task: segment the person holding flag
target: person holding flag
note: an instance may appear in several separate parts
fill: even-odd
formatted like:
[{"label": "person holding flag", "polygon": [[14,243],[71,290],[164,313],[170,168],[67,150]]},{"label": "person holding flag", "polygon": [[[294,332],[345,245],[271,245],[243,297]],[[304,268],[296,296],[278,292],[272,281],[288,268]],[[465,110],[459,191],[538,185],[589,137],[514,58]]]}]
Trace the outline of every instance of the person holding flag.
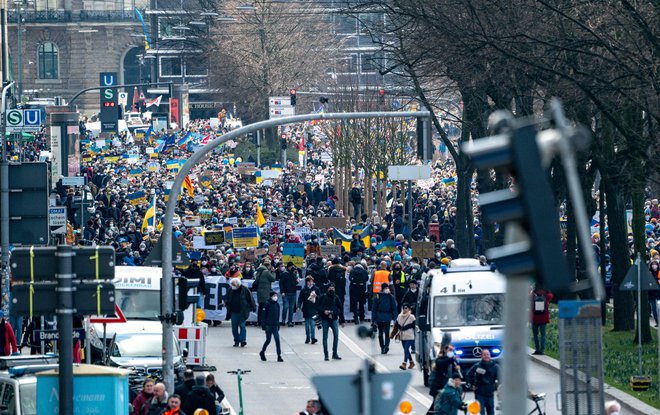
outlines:
[{"label": "person holding flag", "polygon": [[194,196],[194,186],[189,176],[187,174],[186,176],[183,183],[183,187],[186,191],[189,197],[193,198]]},{"label": "person holding flag", "polygon": [[141,228],[141,232],[144,234],[146,229],[150,226],[155,228],[156,218],[155,219],[156,207],[156,196],[154,193],[153,198],[153,203],[146,212],[144,218]]}]

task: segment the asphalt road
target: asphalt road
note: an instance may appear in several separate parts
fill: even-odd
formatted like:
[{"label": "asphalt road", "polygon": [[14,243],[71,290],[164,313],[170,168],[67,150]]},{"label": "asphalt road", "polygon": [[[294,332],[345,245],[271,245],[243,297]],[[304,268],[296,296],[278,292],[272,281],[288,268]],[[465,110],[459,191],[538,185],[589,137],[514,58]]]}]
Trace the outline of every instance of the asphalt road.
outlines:
[{"label": "asphalt road", "polygon": [[[236,375],[226,374],[230,370],[242,369],[252,371],[242,377],[244,415],[273,414],[292,414],[305,409],[306,400],[316,398],[317,394],[310,380],[314,375],[337,374],[355,374],[367,355],[375,356],[377,372],[399,372],[403,354],[400,344],[392,342],[388,355],[380,355],[377,340],[361,339],[357,336],[355,324],[348,324],[341,331],[339,350],[342,361],[324,361],[321,341],[315,345],[304,344],[305,337],[304,326],[298,325],[292,328],[282,327],[280,331],[284,362],[277,362],[274,343],[270,345],[266,355],[269,361],[263,363],[257,355],[265,338],[262,330],[253,326],[248,327],[247,344],[246,348],[234,348],[229,321],[220,326],[209,328],[207,343],[207,364],[217,366],[216,379],[237,414],[240,406]],[[530,361],[528,367],[528,382],[530,391],[547,393],[547,404],[546,411],[548,415],[561,414],[556,404],[560,378],[552,371]],[[415,368],[409,371],[413,376],[403,398],[413,404],[413,414],[425,414],[432,401],[423,384],[421,372]],[[534,407],[530,400],[528,412]],[[317,331],[317,337],[321,339],[321,333]]]}]

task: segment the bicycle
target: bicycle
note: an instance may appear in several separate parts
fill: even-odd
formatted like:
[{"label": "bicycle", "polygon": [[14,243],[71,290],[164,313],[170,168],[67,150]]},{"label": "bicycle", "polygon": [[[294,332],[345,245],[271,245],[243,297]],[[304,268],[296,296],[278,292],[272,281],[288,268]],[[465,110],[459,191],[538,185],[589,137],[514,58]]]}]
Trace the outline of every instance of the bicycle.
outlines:
[{"label": "bicycle", "polygon": [[[534,393],[530,392],[527,397],[535,403],[535,407],[528,415],[538,414],[539,415],[545,415],[545,401],[546,393]],[[541,409],[540,402],[543,402],[543,410]]]}]

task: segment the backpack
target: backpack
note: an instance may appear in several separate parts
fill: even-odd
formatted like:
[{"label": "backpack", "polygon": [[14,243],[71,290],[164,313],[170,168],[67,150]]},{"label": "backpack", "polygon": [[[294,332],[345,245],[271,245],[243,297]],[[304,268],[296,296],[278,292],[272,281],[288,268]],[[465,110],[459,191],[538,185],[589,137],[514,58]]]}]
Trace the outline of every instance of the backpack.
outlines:
[{"label": "backpack", "polygon": [[535,295],[534,298],[534,314],[544,314],[546,311],[546,300],[545,296],[541,295]]}]

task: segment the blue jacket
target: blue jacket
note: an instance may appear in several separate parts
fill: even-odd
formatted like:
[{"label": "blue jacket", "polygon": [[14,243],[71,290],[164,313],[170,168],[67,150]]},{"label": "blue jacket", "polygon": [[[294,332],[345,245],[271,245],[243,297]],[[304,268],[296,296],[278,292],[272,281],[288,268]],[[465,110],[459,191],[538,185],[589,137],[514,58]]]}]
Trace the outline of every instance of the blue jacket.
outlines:
[{"label": "blue jacket", "polygon": [[374,300],[372,311],[372,321],[375,323],[388,323],[397,319],[397,307],[396,302],[393,295],[389,294],[384,294],[380,293]]},{"label": "blue jacket", "polygon": [[265,310],[263,316],[263,326],[279,326],[280,307],[279,303],[269,298],[268,302],[266,303]]},{"label": "blue jacket", "polygon": [[463,403],[461,397],[461,390],[452,385],[453,379],[451,379],[444,388],[441,393],[436,399],[434,405],[434,409],[437,415],[457,415]]}]

